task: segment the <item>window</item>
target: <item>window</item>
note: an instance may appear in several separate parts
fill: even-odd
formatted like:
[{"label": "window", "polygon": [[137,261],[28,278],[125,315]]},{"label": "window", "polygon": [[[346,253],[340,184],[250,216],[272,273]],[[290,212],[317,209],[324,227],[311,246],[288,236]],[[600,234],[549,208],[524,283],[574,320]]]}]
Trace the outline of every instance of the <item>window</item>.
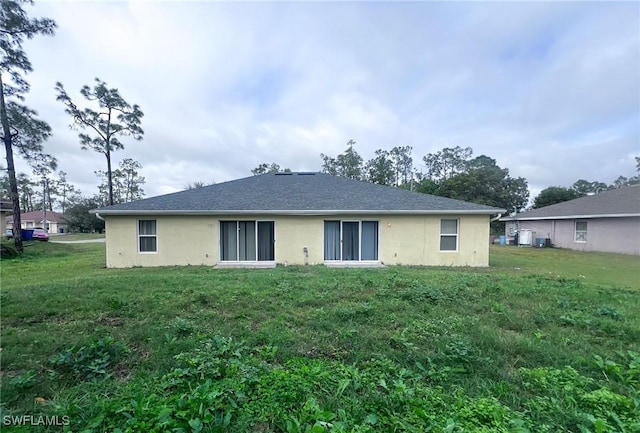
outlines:
[{"label": "window", "polygon": [[575,226],[575,242],[583,243],[587,242],[587,222],[585,221],[576,221]]},{"label": "window", "polygon": [[138,220],[138,238],[139,252],[157,252],[157,241],[156,220]]},{"label": "window", "polygon": [[275,261],[275,250],[274,221],[220,221],[220,255],[221,261]]},{"label": "window", "polygon": [[324,259],[327,261],[378,261],[378,221],[325,221],[324,234]]},{"label": "window", "polygon": [[440,251],[458,251],[458,219],[441,219],[440,240]]}]

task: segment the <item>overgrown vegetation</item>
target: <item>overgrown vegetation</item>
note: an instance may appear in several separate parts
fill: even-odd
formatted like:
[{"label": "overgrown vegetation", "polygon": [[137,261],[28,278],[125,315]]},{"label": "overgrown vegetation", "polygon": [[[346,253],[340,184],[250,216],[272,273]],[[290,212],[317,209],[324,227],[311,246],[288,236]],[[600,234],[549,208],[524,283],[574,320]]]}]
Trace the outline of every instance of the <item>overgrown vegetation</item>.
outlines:
[{"label": "overgrown vegetation", "polygon": [[19,253],[12,241],[2,241],[0,244],[0,258],[3,259],[10,259],[15,258],[19,256]]},{"label": "overgrown vegetation", "polygon": [[[591,256],[565,251],[493,248],[491,270],[407,268],[365,269],[327,269],[323,267],[285,267],[268,270],[220,270],[203,267],[104,270],[104,244],[65,245],[39,244],[26,250],[24,257],[2,263],[2,415],[38,414],[70,418],[66,431],[154,431],[357,432],[390,431],[475,432],[639,432],[640,394],[640,269],[637,256],[595,255],[602,268],[582,276],[555,272],[553,261],[580,263],[589,271]],[[46,427],[23,427],[25,431],[47,431]],[[536,272],[547,261],[552,272]],[[593,277],[595,273],[608,275],[606,283]],[[514,269],[518,260],[529,265]]]}]

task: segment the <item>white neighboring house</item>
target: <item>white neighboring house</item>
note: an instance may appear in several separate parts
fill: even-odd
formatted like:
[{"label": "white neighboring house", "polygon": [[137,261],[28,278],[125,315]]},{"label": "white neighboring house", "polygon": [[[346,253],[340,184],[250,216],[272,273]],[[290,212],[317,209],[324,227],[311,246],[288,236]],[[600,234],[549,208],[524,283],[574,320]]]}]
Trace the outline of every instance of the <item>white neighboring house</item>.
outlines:
[{"label": "white neighboring house", "polygon": [[553,246],[581,251],[596,251],[640,255],[640,185],[633,185],[591,195],[499,219],[506,222],[505,233],[508,240],[514,239],[514,235],[522,230],[531,230],[531,243],[535,246],[549,238]]},{"label": "white neighboring house", "polygon": [[[66,233],[68,229],[64,216],[60,213],[51,211],[44,212],[41,210],[24,213],[21,214],[21,225],[23,229],[28,229],[36,227],[42,227],[50,233]],[[8,216],[6,219],[6,224],[7,228],[13,228],[13,216]]]},{"label": "white neighboring house", "polygon": [[0,236],[5,236],[7,226],[6,225],[6,216],[12,213],[12,201],[0,200]]}]

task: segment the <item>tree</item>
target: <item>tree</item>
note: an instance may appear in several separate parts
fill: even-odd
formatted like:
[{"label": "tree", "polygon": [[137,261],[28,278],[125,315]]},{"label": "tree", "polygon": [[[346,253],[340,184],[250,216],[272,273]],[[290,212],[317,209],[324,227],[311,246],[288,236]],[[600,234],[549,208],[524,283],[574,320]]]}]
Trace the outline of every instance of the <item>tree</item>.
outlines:
[{"label": "tree", "polygon": [[375,157],[367,162],[364,167],[364,175],[366,180],[371,183],[383,185],[392,185],[395,180],[394,164],[390,157],[389,151],[378,149],[375,153]]},{"label": "tree", "polygon": [[621,175],[615,180],[611,186],[613,188],[619,188],[628,184],[628,178],[624,176]]},{"label": "tree", "polygon": [[[53,35],[56,25],[52,19],[29,18],[22,7],[23,1],[13,0],[1,0],[0,6],[0,109],[1,137],[5,147],[10,194],[13,208],[14,227],[21,227],[21,208],[13,154],[14,148],[28,161],[43,153],[42,143],[51,135],[50,127],[44,122],[38,119],[35,111],[19,103],[24,100],[24,94],[29,91],[29,85],[22,75],[32,72],[32,66],[22,46],[25,39],[31,39],[37,35]],[[14,242],[16,250],[21,253],[23,249],[21,230],[14,230]],[[50,163],[55,161],[49,156]]]},{"label": "tree", "polygon": [[73,120],[71,127],[82,131],[88,130],[91,134],[80,132],[79,136],[82,149],[91,149],[105,156],[107,163],[106,177],[107,175],[108,204],[113,205],[114,201],[111,155],[113,151],[125,149],[119,137],[130,136],[137,140],[141,140],[144,133],[140,125],[143,114],[138,105],[131,105],[121,97],[117,89],[109,89],[106,83],[96,78],[96,84],[93,89],[86,85],[82,87],[80,92],[87,100],[96,102],[99,108],[98,112],[90,108],[80,109],[71,99],[60,82],[56,83],[57,99],[65,105],[65,112],[71,116]]},{"label": "tree", "polygon": [[575,191],[580,196],[597,193],[607,190],[609,187],[605,183],[599,182],[591,182],[583,179],[579,179],[571,185],[571,190]]},{"label": "tree", "polygon": [[[37,196],[36,189],[38,186],[38,182],[33,181],[26,173],[19,173],[16,178],[21,209],[21,213],[31,212],[36,209],[37,201]],[[9,184],[9,179],[8,175],[3,175],[0,179],[0,196],[5,197],[9,196],[10,187]]]},{"label": "tree", "polygon": [[259,175],[269,173],[289,173],[292,171],[288,168],[281,169],[280,165],[273,163],[267,164],[269,163],[263,163],[250,171],[254,175]]},{"label": "tree", "polygon": [[634,185],[640,184],[640,176],[635,176],[628,178],[624,176],[619,176],[613,183],[609,188],[611,189],[615,189],[620,188],[625,186]]},{"label": "tree", "polygon": [[193,182],[188,184],[184,186],[185,190],[189,190],[202,188],[208,185],[205,182],[201,181],[195,181]]},{"label": "tree", "polygon": [[75,186],[68,182],[66,177],[67,173],[63,171],[58,171],[58,179],[55,181],[58,194],[61,199],[60,201],[61,207],[61,211],[64,215],[67,204],[72,196],[79,194],[79,190],[77,190]]},{"label": "tree", "polygon": [[390,155],[395,173],[395,185],[398,186],[410,182],[413,172],[413,159],[411,155],[412,151],[412,146],[396,146],[390,151]]},{"label": "tree", "polygon": [[[145,178],[139,175],[137,170],[143,167],[141,164],[133,159],[127,158],[120,162],[118,169],[113,170],[112,175],[112,196],[114,204],[122,203],[140,199],[144,197],[144,191],[141,186],[145,183]],[[101,171],[96,171],[95,174],[102,180],[98,187],[98,195],[102,200],[102,204],[109,204],[109,188],[107,172]]]},{"label": "tree", "polygon": [[571,200],[581,197],[582,195],[574,189],[556,186],[552,186],[542,190],[535,198],[533,204],[533,208],[536,209]]},{"label": "tree", "polygon": [[441,181],[438,186],[438,195],[506,209],[509,213],[522,211],[527,205],[529,198],[528,184],[523,177],[511,178],[508,169],[499,167],[494,159],[483,155],[467,162],[469,169],[465,172],[454,175]]},{"label": "tree", "polygon": [[34,168],[34,173],[39,180],[38,183],[41,190],[40,201],[34,205],[37,209],[41,209],[45,214],[45,220],[47,211],[53,211],[53,200],[52,196],[57,193],[52,177],[52,171],[51,167],[47,165],[39,166]]},{"label": "tree", "polygon": [[[98,192],[95,198],[100,200],[101,207],[110,205],[109,180],[107,171],[98,170],[93,172],[99,178]],[[123,203],[120,192],[122,188],[119,177],[116,172],[118,170],[113,170],[111,182],[113,204]]]},{"label": "tree", "polygon": [[421,193],[435,195],[439,195],[439,183],[434,180],[430,178],[425,178],[420,180],[417,184],[415,191]]},{"label": "tree", "polygon": [[338,175],[338,168],[336,159],[322,153],[320,155],[323,161],[322,168],[322,172],[325,173],[336,176]]},{"label": "tree", "polygon": [[359,180],[363,180],[363,160],[362,158],[353,147],[357,143],[353,140],[350,140],[347,144],[347,149],[335,158],[322,154],[320,155],[323,160],[323,167],[321,171],[334,175],[345,177],[352,179]]},{"label": "tree", "polygon": [[118,175],[121,179],[122,187],[123,189],[122,194],[124,202],[128,202],[141,199],[144,197],[144,191],[141,186],[145,184],[145,178],[139,175],[138,170],[142,168],[142,165],[137,161],[130,158],[126,158],[120,162],[120,166],[118,171]]},{"label": "tree", "polygon": [[[4,174],[2,174],[0,178],[0,199],[4,200],[9,197],[9,191],[10,191],[8,175]],[[7,170],[3,167],[0,167],[0,171],[4,171]]]},{"label": "tree", "polygon": [[78,202],[69,207],[65,215],[65,219],[71,232],[102,232],[105,227],[105,222],[89,211],[101,207],[102,204],[99,198],[94,196],[95,197],[85,197],[78,200]]},{"label": "tree", "polygon": [[338,175],[357,180],[362,180],[362,170],[363,158],[354,149],[354,145],[357,143],[353,140],[350,140],[347,144],[348,148],[336,158],[336,162],[339,168]]},{"label": "tree", "polygon": [[423,161],[427,169],[426,177],[435,180],[441,180],[448,179],[457,174],[465,172],[467,168],[466,165],[474,152],[471,147],[462,148],[459,146],[452,148],[445,148],[435,153],[430,153],[423,157]]},{"label": "tree", "polygon": [[20,195],[21,211],[26,213],[35,210],[35,202],[34,198],[36,194],[35,188],[38,186],[37,182],[32,181],[29,176],[24,173],[20,173],[17,178],[18,190]]}]

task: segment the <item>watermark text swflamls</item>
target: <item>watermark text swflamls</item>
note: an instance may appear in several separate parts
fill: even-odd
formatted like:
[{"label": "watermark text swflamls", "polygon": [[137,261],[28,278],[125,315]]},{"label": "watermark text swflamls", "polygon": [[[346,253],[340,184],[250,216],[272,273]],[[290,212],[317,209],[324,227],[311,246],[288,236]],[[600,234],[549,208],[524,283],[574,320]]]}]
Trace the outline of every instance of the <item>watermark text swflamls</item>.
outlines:
[{"label": "watermark text swflamls", "polygon": [[32,415],[6,415],[2,417],[2,425],[5,426],[66,426],[70,424],[70,416],[54,416]]}]

